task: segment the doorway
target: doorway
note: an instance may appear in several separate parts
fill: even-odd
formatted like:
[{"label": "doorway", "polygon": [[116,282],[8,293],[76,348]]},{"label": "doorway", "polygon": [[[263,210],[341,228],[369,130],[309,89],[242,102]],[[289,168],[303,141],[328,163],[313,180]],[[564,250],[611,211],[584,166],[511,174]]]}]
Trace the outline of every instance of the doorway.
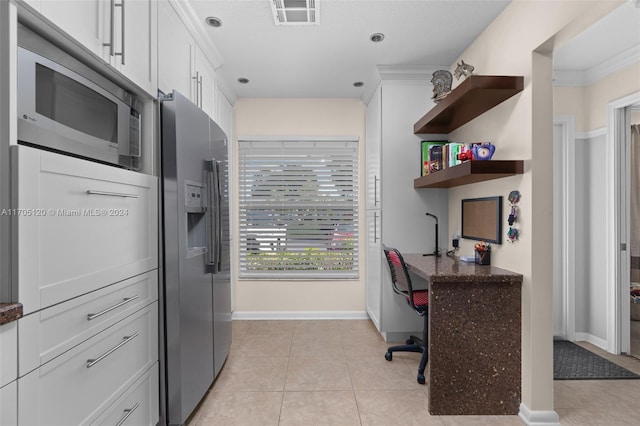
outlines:
[{"label": "doorway", "polygon": [[[614,354],[630,353],[630,304],[631,260],[629,246],[629,186],[620,186],[628,181],[630,166],[623,142],[631,127],[623,125],[629,107],[640,102],[640,85],[633,72],[638,65],[636,60],[624,62],[624,58],[637,57],[634,53],[640,43],[637,22],[640,17],[640,9],[632,2],[627,2],[568,43],[554,51],[554,113],[575,118],[574,122],[554,123],[554,160],[562,163],[554,171],[554,190],[559,190],[554,199],[554,230],[556,234],[554,274],[554,336],[572,340],[587,341]],[[574,136],[567,136],[567,129],[575,124]],[[573,149],[568,150],[567,143],[574,143]],[[604,42],[607,35],[613,39]]]},{"label": "doorway", "polygon": [[629,293],[629,349],[628,354],[640,359],[640,101],[626,108],[630,120],[629,145],[629,193],[628,197],[629,201],[629,274],[630,280]]}]

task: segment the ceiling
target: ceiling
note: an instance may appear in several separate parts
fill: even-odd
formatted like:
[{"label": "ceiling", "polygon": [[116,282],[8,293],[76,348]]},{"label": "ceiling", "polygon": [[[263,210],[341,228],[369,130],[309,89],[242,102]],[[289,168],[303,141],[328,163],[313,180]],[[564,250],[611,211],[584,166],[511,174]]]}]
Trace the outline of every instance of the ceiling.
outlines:
[{"label": "ceiling", "polygon": [[625,54],[628,59],[633,55],[637,56],[640,51],[640,1],[635,0],[626,2],[567,43],[554,51],[554,69],[568,71],[586,71],[602,64],[609,59]]},{"label": "ceiling", "polygon": [[[431,69],[447,69],[512,0],[317,0],[319,25],[287,26],[275,24],[270,0],[188,0],[191,15],[199,29],[216,48],[219,62],[217,72],[224,86],[237,97],[292,98],[364,98],[379,82],[378,66],[390,66],[400,68],[423,67]],[[599,68],[612,59],[635,60],[640,53],[640,0],[628,0],[615,10],[554,52],[554,69],[563,78],[583,73]],[[215,28],[204,24],[207,17],[218,17],[223,25]],[[375,33],[382,33],[386,36],[381,43],[373,43],[368,38]],[[240,84],[238,78],[248,79],[250,83]],[[362,87],[354,87],[354,82],[363,82]]]},{"label": "ceiling", "polygon": [[[216,70],[224,85],[238,97],[293,98],[358,98],[372,91],[379,81],[378,65],[405,67],[423,66],[447,69],[508,4],[511,0],[317,0],[319,25],[291,26],[275,25],[269,0],[189,0],[193,16],[198,17],[200,25],[220,54],[222,65]],[[220,18],[222,25],[216,28],[208,26],[203,21],[210,16]],[[368,38],[375,33],[382,33],[386,36],[381,43],[373,43]],[[237,78],[246,78],[250,83],[240,84]],[[354,87],[353,82],[363,82],[363,87]]]}]

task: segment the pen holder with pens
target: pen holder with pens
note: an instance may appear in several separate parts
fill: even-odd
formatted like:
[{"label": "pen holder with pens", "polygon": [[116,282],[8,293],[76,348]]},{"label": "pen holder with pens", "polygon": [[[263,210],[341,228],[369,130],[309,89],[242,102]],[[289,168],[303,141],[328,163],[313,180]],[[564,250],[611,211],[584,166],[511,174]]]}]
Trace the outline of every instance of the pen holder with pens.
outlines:
[{"label": "pen holder with pens", "polygon": [[490,246],[489,248],[481,249],[483,250],[476,248],[475,251],[475,263],[481,265],[490,265],[491,263],[491,251]]}]

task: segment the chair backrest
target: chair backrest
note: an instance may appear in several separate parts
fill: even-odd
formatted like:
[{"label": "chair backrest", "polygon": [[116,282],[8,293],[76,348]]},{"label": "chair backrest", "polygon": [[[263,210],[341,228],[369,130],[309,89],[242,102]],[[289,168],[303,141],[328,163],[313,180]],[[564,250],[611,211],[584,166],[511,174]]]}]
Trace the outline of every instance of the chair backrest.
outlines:
[{"label": "chair backrest", "polygon": [[405,296],[411,306],[415,306],[413,298],[413,289],[410,276],[407,267],[401,254],[397,249],[388,247],[383,248],[391,273],[393,289],[397,294]]}]

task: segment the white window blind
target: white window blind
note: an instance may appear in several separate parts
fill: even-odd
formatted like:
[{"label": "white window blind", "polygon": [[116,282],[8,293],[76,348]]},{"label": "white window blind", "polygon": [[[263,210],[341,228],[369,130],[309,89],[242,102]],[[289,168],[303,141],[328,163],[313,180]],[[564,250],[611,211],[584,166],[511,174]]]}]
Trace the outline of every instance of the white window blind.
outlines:
[{"label": "white window blind", "polygon": [[358,278],[358,141],[314,140],[239,140],[239,218],[240,278]]}]

